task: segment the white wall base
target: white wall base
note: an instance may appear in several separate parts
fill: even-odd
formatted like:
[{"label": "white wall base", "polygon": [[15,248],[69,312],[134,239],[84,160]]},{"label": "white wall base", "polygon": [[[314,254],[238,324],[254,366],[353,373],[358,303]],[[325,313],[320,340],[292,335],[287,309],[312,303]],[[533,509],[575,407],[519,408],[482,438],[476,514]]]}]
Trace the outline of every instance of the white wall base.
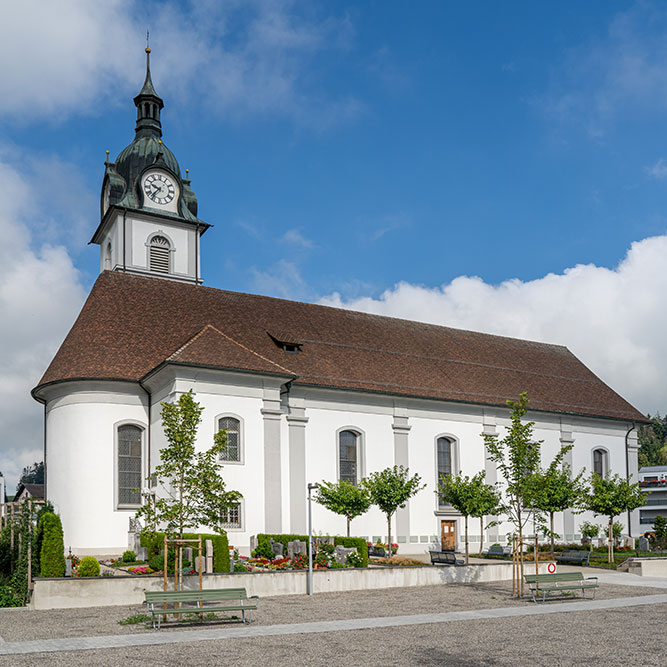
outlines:
[{"label": "white wall base", "polygon": [[[512,579],[512,563],[491,563],[454,567],[437,567],[429,566],[332,570],[315,570],[313,579],[314,593],[432,585],[452,583],[478,583]],[[82,578],[36,579],[29,609],[81,608],[99,606],[136,605],[144,603],[144,591],[163,591],[163,579],[161,575],[149,576],[137,576]],[[249,595],[257,595],[261,598],[279,595],[297,595],[306,593],[306,571],[294,572],[279,571],[264,573],[236,573],[207,575],[202,582],[205,589],[245,587]],[[185,577],[185,589],[198,589],[198,579],[195,574]],[[546,573],[546,564],[540,563],[540,571]],[[174,588],[171,579],[168,587]]]}]

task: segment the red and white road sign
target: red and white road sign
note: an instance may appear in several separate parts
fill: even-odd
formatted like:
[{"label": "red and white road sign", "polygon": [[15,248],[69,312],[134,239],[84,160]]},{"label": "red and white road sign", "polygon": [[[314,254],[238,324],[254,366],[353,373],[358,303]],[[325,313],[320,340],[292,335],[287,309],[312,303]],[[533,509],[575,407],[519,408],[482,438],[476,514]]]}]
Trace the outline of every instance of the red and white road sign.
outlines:
[{"label": "red and white road sign", "polygon": [[556,571],[556,563],[551,562],[547,564],[547,570],[549,574],[554,574]]}]

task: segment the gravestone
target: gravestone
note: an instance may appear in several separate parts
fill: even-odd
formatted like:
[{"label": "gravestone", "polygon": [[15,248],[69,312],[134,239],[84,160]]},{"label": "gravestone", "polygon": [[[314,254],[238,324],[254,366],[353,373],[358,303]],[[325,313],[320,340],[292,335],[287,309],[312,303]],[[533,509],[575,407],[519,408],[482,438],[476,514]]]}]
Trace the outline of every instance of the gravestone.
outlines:
[{"label": "gravestone", "polygon": [[205,542],[205,551],[206,555],[205,566],[205,570],[206,574],[213,574],[213,559],[214,553],[213,548],[213,544],[212,540],[208,539]]},{"label": "gravestone", "polygon": [[641,551],[648,551],[650,550],[650,546],[648,538],[641,536],[638,540],[638,549]]},{"label": "gravestone", "polygon": [[292,559],[299,554],[307,554],[307,544],[305,541],[295,540],[288,543],[288,557]]},{"label": "gravestone", "polygon": [[193,548],[191,547],[184,547],[183,550],[183,558],[191,563],[193,562]]},{"label": "gravestone", "polygon": [[270,542],[270,547],[274,558],[282,557],[284,548],[281,542],[275,542],[272,538]]},{"label": "gravestone", "polygon": [[[202,573],[206,571],[206,559],[203,555],[202,557],[196,556],[195,558],[194,556],[193,566],[196,572],[198,573],[202,570]],[[205,569],[201,570],[202,566]]]},{"label": "gravestone", "polygon": [[70,558],[66,558],[66,566],[65,577],[71,577],[72,575],[72,562]]},{"label": "gravestone", "polygon": [[347,548],[340,545],[335,546],[335,560],[343,564],[347,564],[347,559],[349,554],[357,551],[355,547]]}]

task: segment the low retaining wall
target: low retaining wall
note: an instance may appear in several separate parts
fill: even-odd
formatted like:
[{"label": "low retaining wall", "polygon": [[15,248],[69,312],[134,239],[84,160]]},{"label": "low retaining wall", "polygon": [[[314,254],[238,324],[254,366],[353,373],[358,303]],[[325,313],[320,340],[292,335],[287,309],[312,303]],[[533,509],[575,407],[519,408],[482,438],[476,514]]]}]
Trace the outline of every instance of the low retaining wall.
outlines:
[{"label": "low retaining wall", "polygon": [[[490,563],[453,567],[439,567],[429,566],[318,570],[314,570],[313,585],[315,593],[433,585],[452,583],[477,583],[512,579],[512,563]],[[143,604],[145,591],[163,591],[163,577],[159,575],[82,578],[35,579],[30,609],[50,609]],[[203,588],[245,587],[249,595],[268,596],[306,594],[306,571],[276,571],[274,572],[238,573],[206,575],[203,580]],[[184,576],[184,588],[189,589],[198,589],[198,576]],[[534,567],[532,563],[525,566],[527,572],[534,572]],[[540,570],[546,573],[546,564],[540,564]]]},{"label": "low retaining wall", "polygon": [[667,577],[667,558],[632,558],[629,564],[628,572],[641,576],[658,577]]}]

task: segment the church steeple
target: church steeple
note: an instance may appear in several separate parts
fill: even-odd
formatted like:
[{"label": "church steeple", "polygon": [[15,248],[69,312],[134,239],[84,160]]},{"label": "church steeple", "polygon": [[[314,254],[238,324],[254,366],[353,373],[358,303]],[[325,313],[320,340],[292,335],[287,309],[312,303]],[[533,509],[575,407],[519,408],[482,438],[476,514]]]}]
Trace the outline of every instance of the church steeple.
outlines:
[{"label": "church steeple", "polygon": [[157,94],[152,82],[150,68],[150,57],[151,49],[147,46],[145,50],[146,54],[146,77],[142,88],[139,94],[133,99],[137,110],[136,138],[149,137],[160,138],[162,134],[160,118],[160,112],[164,106],[163,100]]}]

